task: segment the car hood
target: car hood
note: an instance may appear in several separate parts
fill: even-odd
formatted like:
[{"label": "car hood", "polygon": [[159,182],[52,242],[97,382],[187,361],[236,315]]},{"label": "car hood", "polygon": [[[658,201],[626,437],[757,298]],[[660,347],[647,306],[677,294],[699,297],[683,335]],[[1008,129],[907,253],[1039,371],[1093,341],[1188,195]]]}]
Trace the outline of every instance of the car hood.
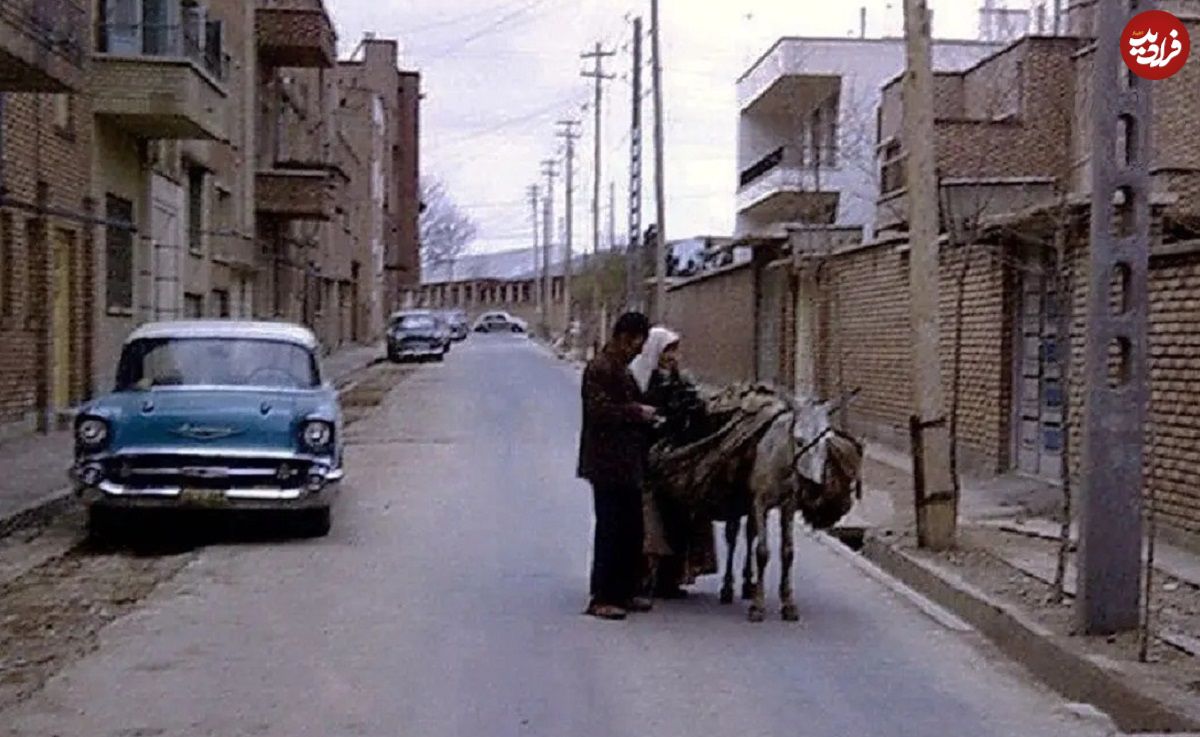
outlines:
[{"label": "car hood", "polygon": [[322,391],[215,389],[157,389],[141,392],[120,392],[97,401],[85,408],[84,413],[109,420],[112,432],[109,452],[136,452],[148,449],[171,451],[234,449],[241,451],[277,451],[298,449],[300,423],[309,418],[321,418],[332,422],[337,420]]}]

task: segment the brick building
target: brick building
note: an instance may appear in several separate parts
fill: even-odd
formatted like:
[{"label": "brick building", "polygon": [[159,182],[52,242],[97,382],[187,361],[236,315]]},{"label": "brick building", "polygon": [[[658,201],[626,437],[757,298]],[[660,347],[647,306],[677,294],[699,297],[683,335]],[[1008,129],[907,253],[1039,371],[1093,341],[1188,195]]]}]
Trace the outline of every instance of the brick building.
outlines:
[{"label": "brick building", "polygon": [[91,175],[91,98],[86,94],[90,7],[72,2],[23,2],[8,3],[0,16],[0,343],[5,347],[0,362],[0,437],[56,425],[57,415],[90,393],[89,366],[94,325],[87,295],[94,271],[96,205],[87,186]]},{"label": "brick building", "polygon": [[[322,0],[11,0],[0,11],[0,339],[7,349],[0,363],[0,437],[58,426],[72,407],[112,384],[118,350],[129,331],[145,321],[185,317],[282,318],[309,324],[328,348],[376,337],[382,326],[381,296],[375,275],[384,272],[383,250],[375,267],[374,245],[392,242],[393,264],[415,263],[418,75],[396,72],[394,42],[377,42],[391,51],[387,118],[391,138],[356,129],[341,113],[334,28]],[[370,197],[385,184],[392,199],[373,209]],[[403,231],[407,246],[391,234]]]},{"label": "brick building", "polygon": [[[1014,470],[1057,481],[1065,463],[1078,464],[1079,426],[1069,413],[1081,406],[1090,178],[1090,110],[1092,2],[1071,6],[1068,26],[1081,36],[1022,39],[967,70],[936,75],[936,156],[942,186],[941,357],[948,402],[958,396],[958,433],[967,467],[995,472]],[[1200,68],[1189,64],[1179,75],[1154,87],[1154,146],[1150,159],[1154,184],[1150,284],[1152,426],[1148,428],[1148,482],[1157,491],[1163,518],[1176,529],[1200,533],[1200,494],[1189,480],[1200,474],[1200,457],[1193,451],[1200,428],[1200,397],[1192,379],[1200,338],[1197,281],[1200,270],[1200,246],[1196,240],[1196,178],[1200,173],[1196,122]],[[864,391],[850,416],[852,423],[876,437],[904,445],[911,404],[911,369],[901,95],[899,82],[884,87],[879,118],[880,154],[879,237],[873,242],[822,253],[802,253],[800,279],[813,278],[816,287],[816,339],[811,341],[818,392],[828,395],[856,387]],[[1200,2],[1165,3],[1194,30],[1200,27]],[[1056,253],[1061,243],[1069,268],[1058,270]]]},{"label": "brick building", "polygon": [[371,172],[372,194],[379,206],[372,213],[372,251],[375,255],[371,263],[373,279],[379,280],[382,298],[381,310],[385,315],[400,306],[401,289],[416,285],[420,280],[418,224],[419,208],[419,135],[420,77],[419,73],[398,69],[398,46],[396,42],[367,37],[351,60],[339,63],[337,72],[344,103],[356,95],[366,98],[379,137],[375,145]]}]

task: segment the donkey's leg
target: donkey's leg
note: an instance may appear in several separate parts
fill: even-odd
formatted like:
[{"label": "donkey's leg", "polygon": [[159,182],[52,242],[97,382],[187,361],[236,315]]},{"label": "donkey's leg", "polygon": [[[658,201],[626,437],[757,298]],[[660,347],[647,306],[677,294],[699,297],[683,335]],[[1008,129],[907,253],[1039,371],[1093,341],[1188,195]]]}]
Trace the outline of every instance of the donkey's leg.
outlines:
[{"label": "donkey's leg", "polygon": [[747,518],[746,535],[746,548],[743,571],[742,599],[747,601],[755,599],[756,586],[753,565],[753,558],[757,536],[752,512]]},{"label": "donkey's leg", "polygon": [[726,556],[726,563],[723,584],[720,594],[720,603],[725,604],[731,604],[733,600],[734,580],[734,569],[735,555],[741,523],[740,517],[734,516],[725,521],[724,530],[727,547]]},{"label": "donkey's leg", "polygon": [[781,573],[779,594],[781,603],[781,614],[784,621],[798,621],[799,617],[797,608],[795,604],[792,585],[792,571],[794,559],[794,520],[796,513],[796,502],[792,499],[788,499],[781,505],[780,512],[781,546]]},{"label": "donkey's leg", "polygon": [[753,622],[762,622],[765,614],[765,572],[768,565],[770,556],[766,523],[767,510],[765,502],[760,499],[756,498],[754,502],[753,513],[757,536],[757,542],[755,548],[757,567],[757,584],[753,601],[749,611],[749,619]]}]

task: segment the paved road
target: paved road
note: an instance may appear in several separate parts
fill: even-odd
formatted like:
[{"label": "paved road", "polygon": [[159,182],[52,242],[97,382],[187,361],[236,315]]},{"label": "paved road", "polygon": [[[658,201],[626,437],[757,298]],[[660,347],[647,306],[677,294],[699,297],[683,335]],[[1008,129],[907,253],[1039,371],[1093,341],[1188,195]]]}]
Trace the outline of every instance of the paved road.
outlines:
[{"label": "paved road", "polygon": [[66,669],[35,697],[0,717],[0,730],[23,736],[84,735],[91,737],[348,735],[438,737],[714,735],[836,737],[967,734],[972,737],[1100,735],[1098,728],[1062,715],[1059,701],[1023,681],[1018,671],[975,648],[972,636],[950,630],[808,537],[799,542],[797,573],[803,624],[748,624],[742,606],[719,607],[712,581],[701,595],[620,624],[582,617],[591,521],[587,489],[572,478],[578,415],[574,373],[520,339],[479,337],[405,381],[373,417],[352,427],[351,473],[330,538],[318,542],[226,544],[210,547],[134,612],[105,630],[99,649]]}]

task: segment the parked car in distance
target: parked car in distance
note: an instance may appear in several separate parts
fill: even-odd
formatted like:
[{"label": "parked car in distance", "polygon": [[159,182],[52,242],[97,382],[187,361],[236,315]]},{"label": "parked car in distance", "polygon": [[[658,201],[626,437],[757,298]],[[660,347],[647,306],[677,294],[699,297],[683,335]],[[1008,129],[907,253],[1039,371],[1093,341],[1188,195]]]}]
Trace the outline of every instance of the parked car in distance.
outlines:
[{"label": "parked car in distance", "polygon": [[409,310],[396,313],[390,319],[387,334],[387,352],[389,360],[397,362],[409,359],[429,359],[441,361],[449,350],[450,341],[449,332],[443,321],[429,310]]},{"label": "parked car in distance", "polygon": [[452,310],[444,313],[450,328],[452,342],[460,342],[466,340],[469,334],[470,330],[469,322],[466,313],[460,310]]},{"label": "parked car in distance", "polygon": [[524,321],[505,312],[488,312],[480,316],[475,323],[474,331],[481,333],[495,333],[499,332],[512,333],[527,333],[527,326]]},{"label": "parked car in distance", "polygon": [[296,513],[307,536],[325,536],[331,528],[331,505],[343,473],[342,414],[335,389],[322,377],[317,340],[309,329],[293,324],[221,320],[150,323],[135,330],[123,344],[114,391],[82,406],[74,422],[75,448],[72,476],[76,492],[87,506],[90,531],[97,537],[113,536],[126,528],[128,511],[143,508],[197,508],[231,510],[283,510]]}]

